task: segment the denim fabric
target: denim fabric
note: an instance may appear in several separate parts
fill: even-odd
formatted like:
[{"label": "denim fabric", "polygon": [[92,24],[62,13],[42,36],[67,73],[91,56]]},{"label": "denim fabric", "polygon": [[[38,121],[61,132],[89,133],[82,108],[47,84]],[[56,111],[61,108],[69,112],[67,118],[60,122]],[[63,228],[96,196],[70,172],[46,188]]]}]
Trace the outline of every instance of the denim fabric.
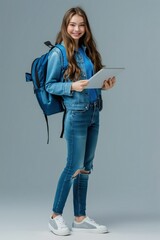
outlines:
[{"label": "denim fabric", "polygon": [[[46,84],[46,90],[52,94],[58,95],[62,96],[66,110],[65,124],[64,129],[64,133],[67,145],[67,156],[66,165],[60,176],[58,183],[53,206],[53,212],[58,214],[62,214],[71,187],[73,184],[73,190],[74,212],[75,216],[82,216],[86,215],[86,199],[89,175],[88,173],[80,172],[75,176],[78,170],[85,170],[90,173],[93,167],[93,158],[94,158],[97,141],[99,128],[99,112],[102,108],[101,90],[96,88],[96,95],[98,104],[91,105],[90,100],[89,90],[85,89],[81,92],[71,91],[72,80],[71,82],[69,78],[66,82],[63,77],[63,59],[60,50],[57,48],[53,48],[50,53],[48,61],[47,75]],[[77,63],[81,70],[81,74],[80,79],[87,79],[88,70],[85,64],[84,59],[78,50],[75,54],[75,59]],[[82,46],[83,54],[87,57],[85,54],[85,47]]]},{"label": "denim fabric", "polygon": [[[46,89],[49,93],[57,95],[61,95],[64,101],[64,104],[67,110],[83,110],[88,109],[88,108],[90,101],[90,96],[87,89],[85,89],[81,92],[71,91],[72,80],[71,82],[69,78],[66,82],[63,77],[63,68],[62,70],[63,64],[63,59],[61,53],[59,49],[55,47],[51,50],[49,55],[48,62],[46,81]],[[84,61],[79,52],[75,52],[75,58],[78,65],[81,69],[81,74],[80,79],[83,79],[82,80],[87,78],[87,75]],[[101,89],[96,89],[97,97],[98,99],[102,101],[101,94]],[[84,52],[86,47],[82,47]]]},{"label": "denim fabric", "polygon": [[93,167],[93,160],[95,153],[99,129],[99,107],[89,107],[89,109],[84,111],[68,110],[66,115],[65,122],[65,137],[67,144],[67,148],[68,152],[66,165],[60,177],[58,184],[53,207],[53,212],[57,213],[62,214],[70,189],[73,183],[73,190],[74,212],[75,216],[86,216],[86,199],[89,174],[79,173],[74,177],[75,171],[84,169],[90,173]]},{"label": "denim fabric", "polygon": [[[87,55],[83,49],[84,48],[79,48],[77,55],[78,54],[81,58],[82,56],[82,60],[80,61],[84,61],[86,73],[86,78],[89,79],[93,76],[94,70],[93,64],[92,62]],[[95,89],[88,89],[87,91],[89,95],[90,102],[95,102],[97,99],[97,90]]]}]

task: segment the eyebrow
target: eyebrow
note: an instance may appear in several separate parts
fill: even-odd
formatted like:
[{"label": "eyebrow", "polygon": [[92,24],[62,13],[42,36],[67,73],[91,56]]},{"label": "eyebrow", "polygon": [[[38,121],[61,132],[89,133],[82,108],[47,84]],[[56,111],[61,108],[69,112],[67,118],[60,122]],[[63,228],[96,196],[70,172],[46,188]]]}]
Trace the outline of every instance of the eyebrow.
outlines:
[{"label": "eyebrow", "polygon": [[[81,22],[78,24],[85,24],[85,22]],[[77,24],[76,22],[68,22],[70,23]]]}]

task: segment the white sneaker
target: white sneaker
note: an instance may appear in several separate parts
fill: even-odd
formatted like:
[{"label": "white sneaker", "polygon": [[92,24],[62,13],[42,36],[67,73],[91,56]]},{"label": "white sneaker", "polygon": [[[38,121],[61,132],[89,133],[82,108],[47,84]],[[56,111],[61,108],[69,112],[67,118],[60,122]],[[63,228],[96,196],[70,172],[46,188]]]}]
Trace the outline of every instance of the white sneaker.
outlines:
[{"label": "white sneaker", "polygon": [[107,226],[97,224],[96,222],[88,217],[87,216],[84,220],[79,223],[79,222],[74,221],[72,225],[72,231],[75,232],[73,231],[78,231],[92,233],[107,233],[108,231],[106,227]]},{"label": "white sneaker", "polygon": [[54,234],[62,236],[69,235],[71,234],[70,230],[65,223],[65,222],[62,216],[60,215],[59,215],[54,218],[50,217],[49,223],[49,227],[50,231],[52,231]]}]

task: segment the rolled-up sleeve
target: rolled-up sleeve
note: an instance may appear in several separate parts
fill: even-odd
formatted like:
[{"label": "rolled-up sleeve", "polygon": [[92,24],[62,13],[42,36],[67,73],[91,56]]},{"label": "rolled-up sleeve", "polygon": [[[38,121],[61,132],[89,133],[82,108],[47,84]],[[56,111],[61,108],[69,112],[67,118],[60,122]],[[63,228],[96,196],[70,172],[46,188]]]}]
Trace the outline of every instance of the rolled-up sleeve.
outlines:
[{"label": "rolled-up sleeve", "polygon": [[63,95],[72,96],[71,88],[72,82],[61,82],[62,74],[63,68],[62,70],[61,56],[61,52],[58,52],[58,49],[53,49],[50,53],[48,57],[48,63],[47,68],[46,81],[45,85],[46,91],[52,94],[59,95]]}]

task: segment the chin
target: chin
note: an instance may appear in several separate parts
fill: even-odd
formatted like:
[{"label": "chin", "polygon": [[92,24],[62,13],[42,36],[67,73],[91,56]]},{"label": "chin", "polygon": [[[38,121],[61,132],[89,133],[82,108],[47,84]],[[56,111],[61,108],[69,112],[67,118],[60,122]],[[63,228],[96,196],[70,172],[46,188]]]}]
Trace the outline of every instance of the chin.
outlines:
[{"label": "chin", "polygon": [[79,40],[81,38],[79,37],[71,37],[75,40]]},{"label": "chin", "polygon": [[83,35],[78,35],[80,36],[71,36],[72,38],[76,40],[80,39]]}]

